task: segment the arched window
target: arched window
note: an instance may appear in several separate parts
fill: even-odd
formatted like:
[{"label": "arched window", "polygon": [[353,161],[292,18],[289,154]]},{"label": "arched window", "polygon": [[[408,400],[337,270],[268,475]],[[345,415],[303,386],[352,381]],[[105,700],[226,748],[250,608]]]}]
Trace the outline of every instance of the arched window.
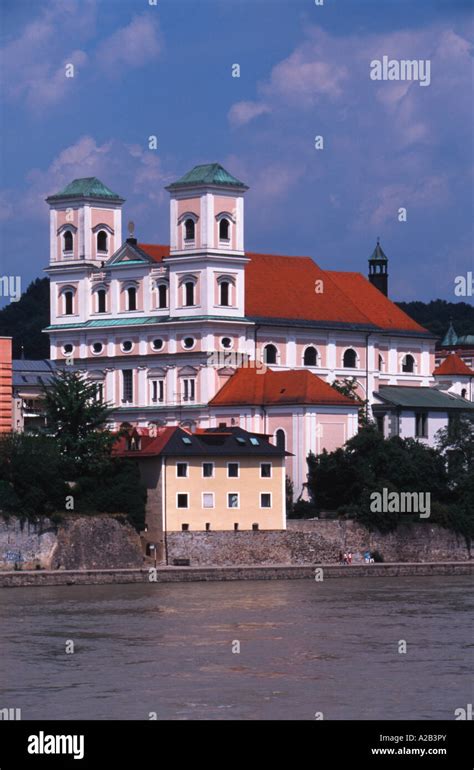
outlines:
[{"label": "arched window", "polygon": [[195,225],[194,221],[190,218],[189,218],[185,220],[185,240],[188,241],[193,241],[195,237]]},{"label": "arched window", "polygon": [[219,223],[219,239],[222,240],[229,240],[229,220],[225,218],[222,218]]},{"label": "arched window", "polygon": [[413,373],[414,371],[415,360],[413,356],[409,354],[408,354],[403,358],[402,365],[402,371],[405,373]]},{"label": "arched window", "polygon": [[378,357],[378,370],[381,371],[382,371],[383,367],[383,358],[381,354],[379,354]]},{"label": "arched window", "polygon": [[158,287],[158,305],[159,309],[167,308],[168,304],[168,293],[166,284],[160,284]]},{"label": "arched window", "polygon": [[64,292],[64,314],[68,315],[73,314],[73,292],[72,290],[68,290]]},{"label": "arched window", "polygon": [[343,368],[356,368],[357,360],[357,356],[355,350],[350,348],[345,351],[343,358]]},{"label": "arched window", "polygon": [[97,249],[98,251],[107,252],[108,246],[107,247],[108,241],[108,236],[106,231],[102,230],[98,232],[97,237]]},{"label": "arched window", "polygon": [[127,290],[127,309],[130,311],[134,311],[137,309],[136,294],[136,288],[134,287],[129,287]]},{"label": "arched window", "polygon": [[194,298],[195,290],[195,284],[191,281],[185,282],[185,306],[193,306],[195,303],[195,296]]},{"label": "arched window", "polygon": [[284,450],[286,449],[286,440],[285,433],[283,429],[278,429],[276,432],[275,437],[277,449]]},{"label": "arched window", "polygon": [[273,344],[269,344],[264,347],[264,362],[268,364],[277,364],[277,348]]},{"label": "arched window", "polygon": [[230,293],[229,290],[229,281],[221,281],[219,285],[219,304],[222,306],[229,306],[230,303],[229,298]]},{"label": "arched window", "polygon": [[100,313],[105,313],[106,311],[106,293],[105,289],[101,289],[97,290],[97,312]]},{"label": "arched window", "polygon": [[70,230],[66,230],[63,235],[63,251],[66,252],[72,252],[73,250],[73,235],[71,231]]},{"label": "arched window", "polygon": [[462,398],[466,398],[467,394],[467,389],[465,388],[464,387],[461,391],[461,396]]},{"label": "arched window", "polygon": [[317,349],[311,346],[305,349],[304,356],[304,366],[317,366]]}]

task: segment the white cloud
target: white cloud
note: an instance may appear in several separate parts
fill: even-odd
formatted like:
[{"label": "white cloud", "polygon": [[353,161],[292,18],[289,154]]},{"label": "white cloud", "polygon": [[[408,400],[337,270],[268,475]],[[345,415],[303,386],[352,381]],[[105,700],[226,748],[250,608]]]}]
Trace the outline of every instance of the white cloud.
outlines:
[{"label": "white cloud", "polygon": [[158,57],[162,48],[161,36],[156,18],[151,18],[149,14],[145,13],[133,18],[129,25],[114,32],[100,44],[97,50],[97,60],[100,66],[109,74],[119,74],[124,68],[139,67]]},{"label": "white cloud", "polygon": [[233,105],[228,114],[229,120],[232,125],[237,127],[246,124],[256,117],[263,114],[271,112],[271,108],[262,103],[249,101],[242,101]]}]

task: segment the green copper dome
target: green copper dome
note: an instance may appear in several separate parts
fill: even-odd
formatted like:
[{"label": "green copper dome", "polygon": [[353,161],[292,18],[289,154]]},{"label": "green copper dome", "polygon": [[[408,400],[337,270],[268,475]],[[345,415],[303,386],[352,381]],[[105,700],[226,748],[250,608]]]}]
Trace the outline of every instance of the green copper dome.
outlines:
[{"label": "green copper dome", "polygon": [[239,187],[243,189],[249,189],[246,185],[228,172],[219,163],[214,163],[196,166],[182,177],[165,188],[168,190],[178,189],[182,187],[215,185],[220,186],[228,186]]},{"label": "green copper dome", "polygon": [[75,179],[59,192],[46,198],[47,202],[71,198],[82,198],[107,200],[120,202],[124,200],[105,185],[96,177],[88,177]]}]

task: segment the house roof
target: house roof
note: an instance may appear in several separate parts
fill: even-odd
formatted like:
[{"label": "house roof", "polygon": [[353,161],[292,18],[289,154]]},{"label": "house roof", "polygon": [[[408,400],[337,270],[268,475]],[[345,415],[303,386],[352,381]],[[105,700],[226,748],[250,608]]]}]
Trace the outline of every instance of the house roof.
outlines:
[{"label": "house roof", "polygon": [[[265,456],[283,457],[291,454],[270,443],[267,435],[249,432],[239,427],[226,425],[218,428],[198,429],[194,434],[177,426],[170,426],[157,429],[157,435],[153,437],[143,430],[132,430],[128,436],[122,436],[115,445],[113,453],[117,455],[136,458],[143,457],[164,456],[177,457],[190,456],[211,457],[215,455],[230,457],[260,457]],[[135,437],[140,442],[138,449],[129,449],[129,441]]]},{"label": "house roof", "polygon": [[38,386],[49,384],[52,380],[56,370],[56,366],[55,362],[46,359],[42,360],[36,360],[16,359],[12,361],[12,383],[13,387]]},{"label": "house roof", "polygon": [[123,203],[123,199],[104,184],[96,177],[77,178],[71,182],[61,191],[48,197],[46,202],[52,202],[57,200],[61,200],[65,198],[92,198],[112,200]]},{"label": "house roof", "polygon": [[442,392],[434,388],[427,387],[395,386],[381,386],[378,391],[373,394],[384,402],[398,407],[411,409],[414,408],[422,408],[438,410],[465,410],[474,411],[474,403],[466,400],[455,394]]},{"label": "house roof", "polygon": [[218,163],[205,164],[198,165],[175,182],[167,186],[165,189],[170,190],[178,189],[182,187],[199,186],[210,185],[239,187],[246,190],[249,187],[232,175]]},{"label": "house roof", "polygon": [[[286,256],[246,252],[246,257],[250,259],[245,268],[245,311],[248,318],[262,322],[266,319],[293,324],[303,322],[368,331],[385,330],[395,330],[405,333],[432,336],[426,329],[418,324],[386,297],[360,273],[322,270],[311,257]],[[157,263],[169,255],[169,247],[162,245],[138,244]]]},{"label": "house roof", "polygon": [[227,381],[210,402],[210,406],[253,405],[261,406],[270,405],[296,405],[311,404],[345,406],[357,407],[356,402],[340,393],[310,371],[302,370],[275,371],[270,369],[262,370],[249,365],[238,369]]},{"label": "house roof", "polygon": [[369,261],[388,262],[388,259],[380,245],[380,243],[379,239],[377,239],[377,243],[373,253],[372,254]]},{"label": "house roof", "polygon": [[474,372],[455,352],[451,352],[444,360],[433,372],[433,376],[444,375],[463,375],[474,376]]}]

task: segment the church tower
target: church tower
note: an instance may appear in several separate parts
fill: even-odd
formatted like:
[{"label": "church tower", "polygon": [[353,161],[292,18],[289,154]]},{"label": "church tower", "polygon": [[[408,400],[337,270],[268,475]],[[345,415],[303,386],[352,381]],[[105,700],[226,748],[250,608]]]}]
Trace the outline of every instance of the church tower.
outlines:
[{"label": "church tower", "polygon": [[388,296],[388,258],[384,253],[380,245],[380,240],[378,237],[376,246],[369,260],[369,273],[368,278],[370,282],[386,296]]},{"label": "church tower", "polygon": [[187,316],[213,316],[242,317],[244,313],[244,270],[247,260],[244,250],[244,194],[248,187],[224,169],[220,164],[214,163],[197,166],[175,182],[166,187],[170,194],[170,256],[165,260],[169,268],[170,294],[170,315]]},{"label": "church tower", "polygon": [[121,210],[124,200],[95,177],[77,178],[56,194],[49,196],[46,200],[50,207],[50,266],[62,267],[67,265],[76,266],[83,264],[98,266],[105,261],[118,249],[122,242],[121,221]]}]

